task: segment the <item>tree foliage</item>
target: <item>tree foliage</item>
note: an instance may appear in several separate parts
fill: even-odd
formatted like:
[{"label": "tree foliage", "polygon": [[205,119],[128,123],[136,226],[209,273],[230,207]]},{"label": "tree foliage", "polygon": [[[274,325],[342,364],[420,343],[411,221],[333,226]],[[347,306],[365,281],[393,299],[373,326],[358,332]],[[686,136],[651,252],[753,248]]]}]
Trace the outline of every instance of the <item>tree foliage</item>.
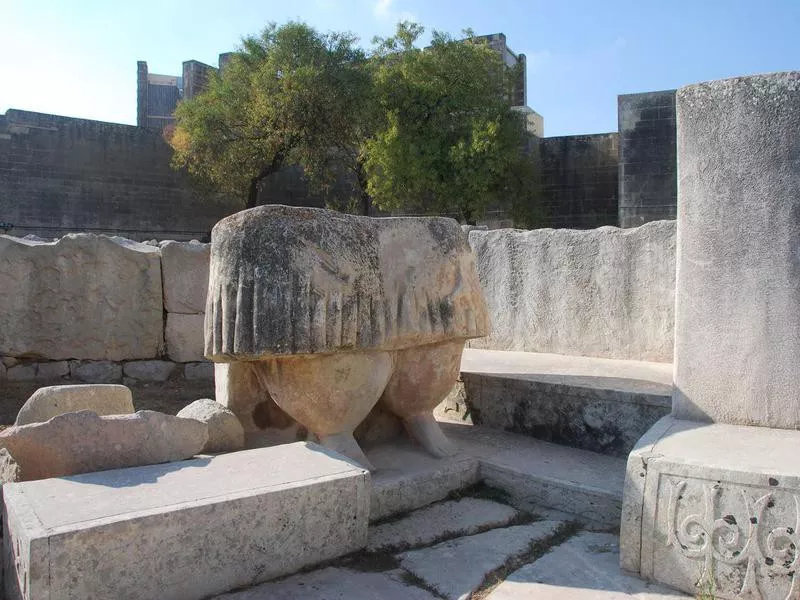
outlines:
[{"label": "tree foliage", "polygon": [[348,197],[333,204],[337,207],[366,211],[370,202],[387,211],[454,214],[471,223],[490,207],[510,209],[519,223],[530,222],[536,194],[534,163],[524,152],[528,137],[521,117],[509,104],[513,75],[499,54],[468,33],[462,42],[435,30],[429,48],[415,46],[424,30],[417,23],[399,23],[395,36],[376,40],[369,56],[356,47],[352,35],[337,33],[320,34],[305,24],[292,22],[282,26],[271,25],[258,37],[247,38],[222,73],[211,77],[207,90],[195,99],[181,102],[176,112],[177,124],[170,142],[175,150],[173,163],[221,190],[247,198],[247,206],[254,206],[261,183],[284,165],[299,165],[315,189],[330,190],[334,182],[347,180]]},{"label": "tree foliage", "polygon": [[336,170],[358,146],[358,119],[354,119],[368,100],[369,77],[364,65],[366,57],[351,35],[338,33],[321,34],[305,24],[292,22],[279,27],[271,23],[259,37],[246,38],[240,51],[234,54],[222,73],[212,74],[206,90],[195,98],[180,103],[176,111],[176,125],[170,141],[174,151],[173,166],[186,168],[191,174],[221,190],[247,198],[247,206],[254,206],[260,186],[266,178],[288,164],[300,165],[309,179],[320,188],[329,185],[336,176]]},{"label": "tree foliage", "polygon": [[467,31],[467,40],[460,41],[434,30],[431,45],[423,50],[414,46],[423,29],[416,24],[400,23],[395,37],[381,40],[373,57],[375,94],[385,119],[380,128],[366,141],[365,148],[368,190],[376,205],[384,209],[401,209],[429,213],[457,213],[470,223],[490,206],[510,208],[522,214],[520,209],[533,201],[535,186],[533,163],[524,153],[527,137],[521,115],[511,109],[509,101],[515,73],[504,64],[501,56]]}]

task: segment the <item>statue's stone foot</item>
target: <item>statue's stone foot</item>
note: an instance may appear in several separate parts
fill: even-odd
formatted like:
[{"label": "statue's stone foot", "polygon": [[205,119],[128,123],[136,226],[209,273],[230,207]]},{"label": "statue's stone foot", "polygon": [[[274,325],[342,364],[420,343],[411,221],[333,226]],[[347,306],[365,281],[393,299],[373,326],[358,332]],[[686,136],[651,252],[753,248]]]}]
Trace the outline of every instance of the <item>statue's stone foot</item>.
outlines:
[{"label": "statue's stone foot", "polygon": [[403,422],[409,435],[418,442],[432,455],[438,458],[442,458],[453,455],[457,452],[457,448],[445,435],[442,431],[437,421],[433,418],[432,414],[422,414],[406,418]]},{"label": "statue's stone foot", "polygon": [[464,343],[462,339],[440,343],[413,347],[398,351],[396,355],[394,372],[386,387],[380,401],[382,406],[394,414],[401,418],[409,435],[416,440],[432,455],[438,457],[450,456],[456,451],[432,416],[432,411],[454,386],[460,372],[460,363]]},{"label": "statue's stone foot", "polygon": [[350,458],[372,472],[374,468],[354,438],[351,432],[342,432],[336,434],[320,437],[320,442],[322,446]]}]

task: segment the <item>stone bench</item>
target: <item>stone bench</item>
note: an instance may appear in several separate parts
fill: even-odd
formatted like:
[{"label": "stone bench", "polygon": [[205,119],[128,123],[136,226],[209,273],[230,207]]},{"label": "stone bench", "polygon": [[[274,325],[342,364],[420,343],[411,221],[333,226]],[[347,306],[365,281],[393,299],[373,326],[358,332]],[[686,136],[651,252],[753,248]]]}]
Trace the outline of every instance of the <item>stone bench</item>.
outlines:
[{"label": "stone bench", "polygon": [[4,553],[6,598],[62,600],[84,598],[123,600],[145,598],[185,600],[202,598],[274,578],[358,550],[366,545],[370,495],[370,473],[315,444],[297,443],[179,462],[4,485]]},{"label": "stone bench", "polygon": [[471,423],[528,435],[551,442],[620,457],[626,457],[639,438],[660,418],[669,413],[671,405],[672,364],[527,352],[465,349],[462,360],[460,382],[454,391],[437,409],[437,418]]}]

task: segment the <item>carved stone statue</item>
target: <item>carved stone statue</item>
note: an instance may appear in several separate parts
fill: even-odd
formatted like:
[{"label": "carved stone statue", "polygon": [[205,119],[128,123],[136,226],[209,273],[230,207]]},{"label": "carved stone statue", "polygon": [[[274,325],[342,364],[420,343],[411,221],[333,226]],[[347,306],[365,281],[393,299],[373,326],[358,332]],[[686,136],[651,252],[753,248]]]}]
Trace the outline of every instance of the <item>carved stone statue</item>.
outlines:
[{"label": "carved stone statue", "polygon": [[[370,467],[352,433],[380,399],[382,407],[401,418],[409,434],[437,457],[454,452],[431,413],[457,380],[464,340],[488,334],[488,315],[471,252],[459,224],[448,218],[372,218],[348,215],[326,210],[272,205],[243,211],[222,220],[213,228],[209,287],[205,326],[205,354],[210,360],[235,365],[247,360],[250,369],[228,369],[229,376],[244,373],[285,412],[318,437],[321,443]],[[236,398],[228,398],[228,405],[235,412]]]}]

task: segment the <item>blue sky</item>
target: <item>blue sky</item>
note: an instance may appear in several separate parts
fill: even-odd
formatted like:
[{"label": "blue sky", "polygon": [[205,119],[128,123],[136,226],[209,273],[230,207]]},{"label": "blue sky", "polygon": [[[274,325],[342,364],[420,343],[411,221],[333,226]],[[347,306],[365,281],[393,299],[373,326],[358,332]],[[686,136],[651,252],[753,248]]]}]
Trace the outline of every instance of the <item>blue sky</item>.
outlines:
[{"label": "blue sky", "polygon": [[244,35],[257,33],[268,21],[302,20],[322,30],[353,31],[367,48],[373,36],[390,34],[399,18],[415,19],[429,29],[438,29],[456,34],[469,26],[479,34],[504,32],[511,48],[528,56],[528,105],[544,116],[546,136],[604,132],[617,130],[616,95],[672,88],[693,82],[759,72],[800,69],[800,0],[662,0],[658,1],[486,0],[298,0],[277,2],[245,0],[145,0],[113,2],[106,0],[0,0],[0,113],[16,108],[134,125],[136,112],[136,60],[147,60],[150,72],[180,75],[182,60],[194,59],[215,65],[219,53],[235,48]]}]

